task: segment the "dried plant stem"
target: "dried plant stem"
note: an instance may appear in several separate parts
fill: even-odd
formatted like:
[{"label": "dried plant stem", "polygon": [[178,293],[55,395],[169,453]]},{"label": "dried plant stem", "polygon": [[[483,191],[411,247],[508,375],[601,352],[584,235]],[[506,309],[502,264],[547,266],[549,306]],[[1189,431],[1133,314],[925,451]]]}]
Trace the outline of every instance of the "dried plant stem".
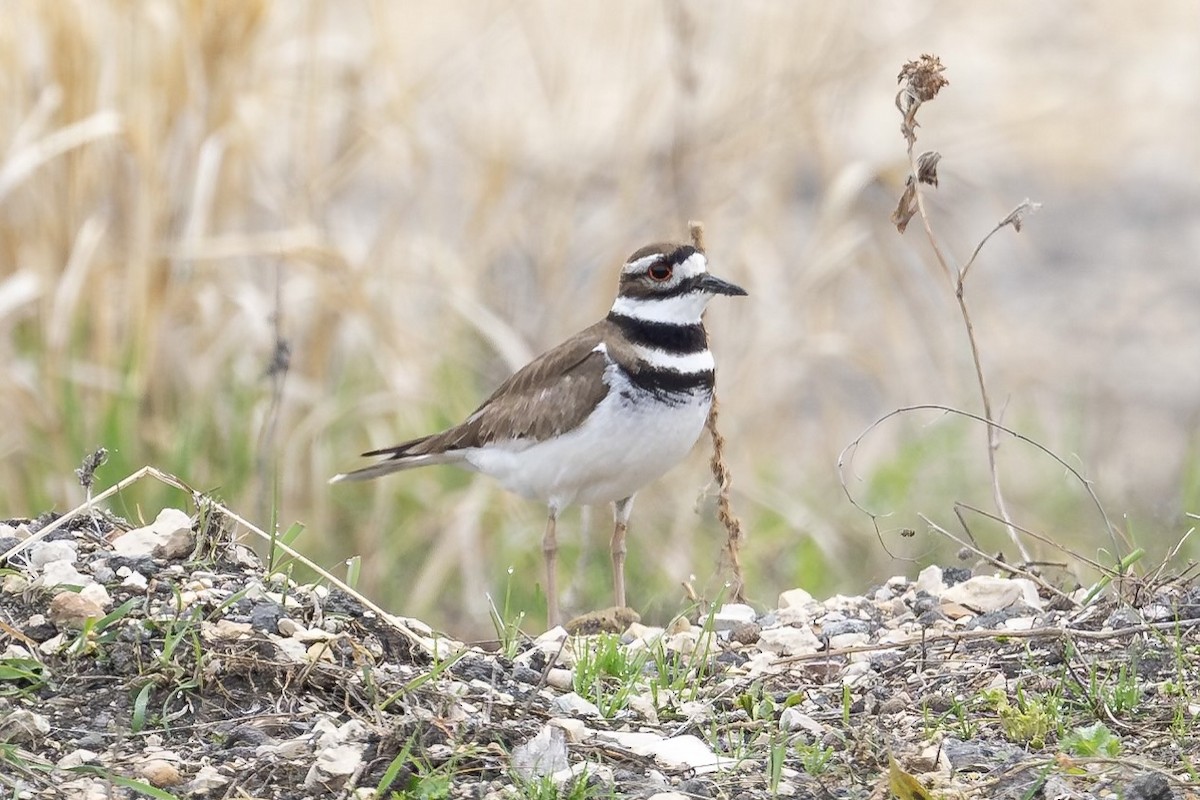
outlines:
[{"label": "dried plant stem", "polygon": [[730,496],[731,473],[724,460],[724,439],[717,427],[719,404],[714,393],[712,405],[707,422],[707,426],[713,442],[713,452],[710,463],[711,471],[718,485],[718,518],[726,530],[727,537],[723,555],[731,574],[730,581],[730,598],[733,602],[742,603],[746,602],[745,585],[740,558],[740,549],[744,536],[740,520],[733,511]]},{"label": "dried plant stem", "polygon": [[283,263],[278,261],[275,265],[274,286],[274,309],[271,319],[275,339],[273,353],[263,375],[271,380],[271,397],[262,429],[259,436],[256,460],[260,491],[259,502],[259,520],[270,520],[273,527],[278,513],[279,481],[276,446],[276,435],[282,408],[284,385],[290,365],[291,347],[283,331],[283,310],[282,299]]},{"label": "dried plant stem", "polygon": [[1012,541],[1017,548],[1023,562],[1032,562],[1031,556],[1021,539],[1009,513],[1000,482],[995,452],[999,446],[999,431],[993,423],[997,422],[993,411],[974,327],[965,298],[964,283],[967,272],[985,243],[1000,228],[1018,218],[1011,214],[988,233],[976,248],[969,262],[961,269],[952,269],[940,246],[932,227],[918,176],[917,156],[914,152],[915,137],[910,137],[907,144],[907,152],[912,172],[910,178],[919,216],[937,261],[943,272],[952,285],[966,332],[983,407],[984,418],[989,423],[986,427],[988,464],[994,502]]},{"label": "dried plant stem", "polygon": [[[718,428],[719,402],[714,390],[710,412],[706,422],[713,444],[713,451],[710,463],[710,469],[718,487],[718,517],[727,533],[722,559],[730,571],[729,588],[731,601],[741,603],[746,602],[744,577],[740,560],[740,549],[744,536],[740,520],[733,511],[730,493],[732,477],[724,458],[725,440]],[[703,224],[692,220],[689,224],[689,232],[692,243],[700,251],[704,251],[704,235]]]}]

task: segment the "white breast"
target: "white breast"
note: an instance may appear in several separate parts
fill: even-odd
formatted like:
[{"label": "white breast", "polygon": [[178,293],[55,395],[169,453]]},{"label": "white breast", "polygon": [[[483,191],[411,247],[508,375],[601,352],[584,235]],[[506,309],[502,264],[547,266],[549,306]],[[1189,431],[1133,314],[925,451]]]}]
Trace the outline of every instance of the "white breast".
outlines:
[{"label": "white breast", "polygon": [[660,477],[688,454],[703,430],[711,404],[711,392],[698,391],[676,403],[661,400],[631,384],[615,366],[610,366],[604,375],[612,390],[593,412],[578,428],[546,441],[532,444],[522,439],[467,451],[466,461],[476,469],[497,479],[506,489],[530,498],[543,500],[560,509],[571,504],[599,504],[624,499]]}]

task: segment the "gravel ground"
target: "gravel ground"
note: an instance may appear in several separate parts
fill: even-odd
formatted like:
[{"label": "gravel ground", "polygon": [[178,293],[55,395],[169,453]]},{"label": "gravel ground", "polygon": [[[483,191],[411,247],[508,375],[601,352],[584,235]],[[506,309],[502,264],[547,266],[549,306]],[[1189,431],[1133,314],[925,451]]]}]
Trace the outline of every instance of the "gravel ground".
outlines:
[{"label": "gravel ground", "polygon": [[99,512],[9,520],[0,525],[0,659],[0,783],[7,797],[516,797],[877,797],[1120,798],[1196,798],[1200,765],[1200,590],[1186,581],[1115,582],[1089,604],[1086,590],[978,569],[926,567],[915,579],[897,577],[860,595],[815,599],[799,588],[782,594],[775,610],[731,605],[679,617],[666,629],[643,626],[628,609],[597,614],[532,638],[516,630],[485,646],[459,643],[412,619],[386,618],[346,592],[269,573],[232,520],[212,510],[198,516],[167,508],[151,525],[137,526]]}]

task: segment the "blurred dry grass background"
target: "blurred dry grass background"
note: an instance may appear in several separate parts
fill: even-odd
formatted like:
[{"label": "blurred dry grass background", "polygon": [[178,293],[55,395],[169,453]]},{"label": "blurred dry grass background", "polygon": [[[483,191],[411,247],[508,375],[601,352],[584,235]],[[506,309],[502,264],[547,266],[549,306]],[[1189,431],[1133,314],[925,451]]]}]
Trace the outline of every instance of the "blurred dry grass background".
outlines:
[{"label": "blurred dry grass background", "polygon": [[[71,469],[98,444],[114,451],[101,484],[151,462],[255,515],[308,525],[298,544],[325,564],[363,554],[362,589],[392,608],[463,634],[486,632],[486,590],[534,612],[543,509],[448,467],[414,472],[369,486],[327,487],[328,476],[358,463],[354,454],[455,422],[522,361],[605,313],[621,258],[649,240],[684,236],[687,218],[705,220],[713,270],[748,287],[748,301],[715,303],[710,314],[737,506],[750,532],[745,557],[752,597],[769,604],[780,589],[849,590],[954,554],[917,524],[917,513],[952,522],[954,499],[989,506],[982,430],[926,414],[885,425],[860,450],[853,487],[897,529],[915,526],[923,535],[880,541],[840,491],[837,453],[872,420],[898,406],[931,401],[978,409],[961,322],[916,226],[901,239],[887,221],[906,168],[893,97],[898,66],[925,51],[942,56],[952,85],[922,113],[922,146],[944,153],[934,210],[940,234],[957,259],[1025,196],[1046,204],[1022,234],[1002,233],[986,249],[968,287],[995,400],[1010,423],[1075,463],[1142,545],[1161,554],[1190,524],[1184,512],[1200,512],[1200,137],[1200,7],[1187,0],[1132,5],[1067,3],[489,2],[7,0],[0,38],[0,515],[70,507],[82,498]],[[631,599],[654,619],[681,607],[678,581],[693,574],[709,597],[720,590],[714,563],[721,544],[702,448],[639,498],[631,532]],[[1093,555],[1108,541],[1078,486],[1019,442],[1005,443],[1000,462],[1016,520]],[[607,510],[597,510],[592,528],[566,516],[567,607],[582,610],[608,601]],[[273,435],[269,431],[276,310],[292,355]],[[979,522],[971,528],[989,549],[1006,546],[998,527]],[[132,494],[126,512],[153,514],[164,498]]]}]

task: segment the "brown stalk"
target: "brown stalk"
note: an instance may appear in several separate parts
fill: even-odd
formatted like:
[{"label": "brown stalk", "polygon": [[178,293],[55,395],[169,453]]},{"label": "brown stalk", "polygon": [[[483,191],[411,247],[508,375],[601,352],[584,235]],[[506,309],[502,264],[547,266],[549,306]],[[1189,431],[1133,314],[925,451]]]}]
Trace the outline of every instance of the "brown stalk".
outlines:
[{"label": "brown stalk", "polygon": [[[746,602],[744,577],[740,560],[740,547],[745,538],[740,520],[733,510],[730,494],[731,472],[724,458],[725,439],[718,429],[719,403],[714,389],[712,403],[706,426],[712,438],[713,446],[710,468],[718,487],[717,513],[719,519],[726,531],[727,536],[721,560],[730,571],[729,588],[731,601],[739,603]],[[692,220],[689,224],[689,231],[692,243],[697,250],[704,251],[704,240],[703,223]]]}]

